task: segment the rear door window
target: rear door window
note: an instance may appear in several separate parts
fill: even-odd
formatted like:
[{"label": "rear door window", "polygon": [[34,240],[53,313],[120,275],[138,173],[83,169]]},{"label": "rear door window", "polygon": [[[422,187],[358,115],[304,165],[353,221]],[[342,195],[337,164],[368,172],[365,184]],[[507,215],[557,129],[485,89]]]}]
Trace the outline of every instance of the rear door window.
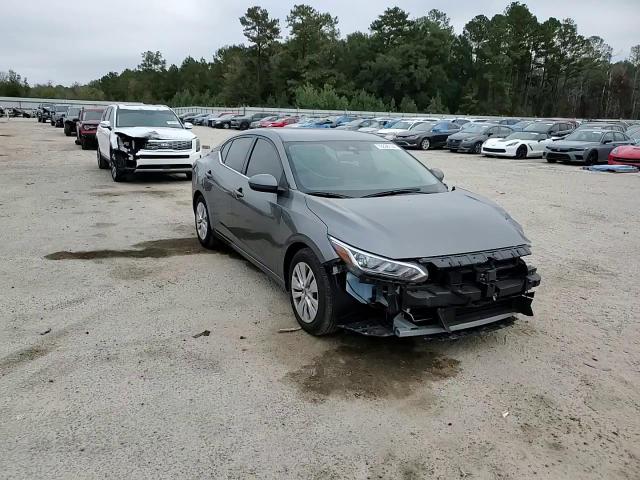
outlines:
[{"label": "rear door window", "polygon": [[279,154],[273,145],[268,141],[259,137],[253,149],[246,171],[246,176],[250,177],[257,174],[271,174],[279,182],[282,176],[283,169]]},{"label": "rear door window", "polygon": [[240,173],[242,173],[247,155],[255,137],[242,137],[234,140],[231,144],[223,160],[228,167]]}]

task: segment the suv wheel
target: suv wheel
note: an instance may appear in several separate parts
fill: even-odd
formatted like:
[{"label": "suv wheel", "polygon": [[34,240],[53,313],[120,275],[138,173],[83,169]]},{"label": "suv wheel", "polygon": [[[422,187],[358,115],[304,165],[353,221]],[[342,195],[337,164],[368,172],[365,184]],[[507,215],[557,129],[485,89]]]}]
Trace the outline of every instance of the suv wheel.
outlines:
[{"label": "suv wheel", "polygon": [[208,210],[204,198],[200,195],[196,201],[196,205],[194,210],[196,231],[198,239],[201,245],[208,249],[214,249],[217,245],[217,240],[213,232],[210,224]]},{"label": "suv wheel", "polygon": [[330,279],[325,270],[311,249],[305,247],[295,254],[289,267],[289,295],[294,314],[301,327],[310,334],[317,335],[325,335],[337,331],[338,312],[336,295]]},{"label": "suv wheel", "polygon": [[108,163],[101,155],[99,147],[97,149],[97,161],[99,169],[105,169],[109,168],[109,164]]},{"label": "suv wheel", "polygon": [[114,182],[121,182],[125,181],[126,174],[117,164],[115,159],[115,155],[112,151],[110,161],[110,165],[111,175]]}]

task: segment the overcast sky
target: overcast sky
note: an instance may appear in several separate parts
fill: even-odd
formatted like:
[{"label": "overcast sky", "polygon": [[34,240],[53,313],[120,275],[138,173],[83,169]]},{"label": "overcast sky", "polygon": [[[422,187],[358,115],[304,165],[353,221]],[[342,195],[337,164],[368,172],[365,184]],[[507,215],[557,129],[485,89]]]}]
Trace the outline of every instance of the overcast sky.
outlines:
[{"label": "overcast sky", "polygon": [[[371,21],[388,7],[397,5],[410,13],[412,17],[424,15],[432,8],[443,10],[451,18],[456,32],[460,33],[466,22],[476,15],[483,14],[489,17],[504,10],[509,0],[334,0],[265,0],[261,2],[240,0],[118,0],[79,2],[47,0],[0,0],[0,71],[15,70],[32,84],[50,81],[67,85],[75,81],[86,83],[108,72],[136,66],[140,60],[140,53],[146,50],[161,51],[169,63],[180,63],[187,56],[210,59],[217,48],[223,45],[244,42],[239,19],[250,6],[258,4],[280,19],[283,32],[286,36],[285,17],[295,3],[307,3],[322,11],[327,11],[339,17],[339,26],[342,36],[357,30],[366,31]],[[631,45],[640,44],[640,0],[523,0],[541,22],[551,16],[560,18],[573,17],[583,36],[599,35],[613,47],[614,59],[627,58]]]}]

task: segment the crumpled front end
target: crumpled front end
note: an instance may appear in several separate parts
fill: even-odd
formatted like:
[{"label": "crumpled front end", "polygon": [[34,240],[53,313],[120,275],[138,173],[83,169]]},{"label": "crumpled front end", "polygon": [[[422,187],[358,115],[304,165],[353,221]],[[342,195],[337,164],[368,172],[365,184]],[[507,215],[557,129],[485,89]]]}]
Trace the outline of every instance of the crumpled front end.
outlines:
[{"label": "crumpled front end", "polygon": [[117,138],[117,147],[114,151],[116,160],[122,170],[133,173],[146,172],[177,173],[190,173],[196,160],[201,157],[201,148],[199,139],[169,139],[154,131],[150,131],[133,136],[127,133],[115,131]]},{"label": "crumpled front end", "polygon": [[517,314],[528,316],[533,315],[531,304],[534,296],[533,289],[539,285],[540,277],[535,268],[526,264],[522,257],[531,254],[528,245],[470,254],[416,259],[412,261],[428,272],[428,279],[417,283],[389,281],[355,272],[344,265],[333,265],[333,271],[339,285],[356,301],[369,307],[364,314],[359,312],[344,320],[342,327],[362,334],[374,336],[440,336],[453,337],[483,330],[500,328],[512,324]]}]

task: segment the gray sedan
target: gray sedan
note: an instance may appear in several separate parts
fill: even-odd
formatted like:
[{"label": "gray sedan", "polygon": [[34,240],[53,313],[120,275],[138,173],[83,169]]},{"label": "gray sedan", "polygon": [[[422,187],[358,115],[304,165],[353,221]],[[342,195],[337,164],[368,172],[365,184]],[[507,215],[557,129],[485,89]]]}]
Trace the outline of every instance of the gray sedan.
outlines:
[{"label": "gray sedan", "polygon": [[615,148],[619,146],[633,144],[634,142],[630,137],[623,133],[618,131],[610,131],[598,129],[579,129],[574,132],[563,139],[554,142],[546,146],[544,156],[549,163],[555,163],[556,161],[573,162],[583,162],[591,165],[607,161],[609,153]]},{"label": "gray sedan", "polygon": [[516,314],[532,315],[532,288],[538,285],[541,277],[521,258],[530,254],[530,246],[521,226],[498,205],[470,192],[445,186],[441,170],[429,169],[403,149],[377,136],[340,130],[266,129],[236,135],[194,163],[192,191],[197,237],[203,246],[214,249],[223,241],[270,276],[288,292],[295,317],[304,330],[318,336],[343,328],[369,335],[387,336],[450,335],[511,325]]}]

